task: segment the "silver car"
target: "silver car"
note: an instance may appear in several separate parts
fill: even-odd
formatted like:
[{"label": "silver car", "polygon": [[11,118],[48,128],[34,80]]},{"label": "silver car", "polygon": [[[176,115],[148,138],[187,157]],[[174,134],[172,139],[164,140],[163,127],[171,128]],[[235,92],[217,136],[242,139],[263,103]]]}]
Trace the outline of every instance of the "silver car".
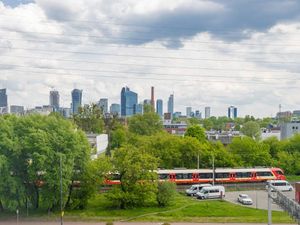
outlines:
[{"label": "silver car", "polygon": [[253,203],[252,199],[246,194],[239,194],[238,199],[237,198],[238,202],[239,202],[244,205],[252,205]]}]

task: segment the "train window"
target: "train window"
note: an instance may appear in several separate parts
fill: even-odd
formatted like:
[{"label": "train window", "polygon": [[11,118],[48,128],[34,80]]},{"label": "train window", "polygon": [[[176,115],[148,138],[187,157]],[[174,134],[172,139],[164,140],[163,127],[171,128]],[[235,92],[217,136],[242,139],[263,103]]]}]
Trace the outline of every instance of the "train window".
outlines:
[{"label": "train window", "polygon": [[263,171],[261,172],[257,172],[257,176],[272,176],[274,175],[270,172]]},{"label": "train window", "polygon": [[279,170],[277,170],[276,173],[280,175],[283,175],[283,172]]},{"label": "train window", "polygon": [[169,174],[159,174],[159,179],[164,180],[169,179]]},{"label": "train window", "polygon": [[178,174],[180,173],[176,174],[176,179],[183,179],[183,174]]},{"label": "train window", "polygon": [[112,180],[120,180],[120,175],[118,174],[112,174]]},{"label": "train window", "polygon": [[209,179],[213,177],[212,174],[213,173],[200,173],[199,176],[200,179]]},{"label": "train window", "polygon": [[229,173],[216,173],[216,178],[229,178]]},{"label": "train window", "polygon": [[251,177],[251,172],[237,172],[236,174],[236,178],[247,178]]},{"label": "train window", "polygon": [[192,173],[186,173],[181,175],[183,175],[183,178],[181,179],[192,179]]}]

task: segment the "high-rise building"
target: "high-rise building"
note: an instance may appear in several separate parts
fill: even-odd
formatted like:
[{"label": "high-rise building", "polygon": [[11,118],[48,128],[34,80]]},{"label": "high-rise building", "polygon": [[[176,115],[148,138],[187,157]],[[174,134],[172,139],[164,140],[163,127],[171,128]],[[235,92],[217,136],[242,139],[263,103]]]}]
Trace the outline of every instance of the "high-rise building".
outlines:
[{"label": "high-rise building", "polygon": [[82,90],[76,89],[75,88],[72,92],[72,114],[76,114],[78,113],[78,109],[82,106]]},{"label": "high-rise building", "polygon": [[144,105],[140,103],[135,105],[134,106],[134,114],[143,114]]},{"label": "high-rise building", "polygon": [[199,119],[203,118],[202,117],[202,115],[200,111],[201,110],[196,110],[195,113],[195,115],[194,116]]},{"label": "high-rise building", "polygon": [[157,99],[156,104],[156,113],[161,117],[163,117],[163,100],[161,99]]},{"label": "high-rise building", "polygon": [[230,106],[228,109],[228,118],[234,119],[237,118],[237,108],[233,106]]},{"label": "high-rise building", "polygon": [[154,112],[155,110],[155,106],[154,93],[154,88],[152,85],[151,90],[151,105]]},{"label": "high-rise building", "polygon": [[151,100],[149,99],[144,99],[143,104],[146,105],[151,105]]},{"label": "high-rise building", "polygon": [[174,111],[174,96],[175,95],[171,94],[168,100],[168,113],[172,114],[171,115],[171,117],[173,117]]},{"label": "high-rise building", "polygon": [[0,89],[0,107],[7,107],[8,105],[7,98],[6,89]]},{"label": "high-rise building", "polygon": [[98,103],[98,107],[102,110],[103,114],[109,113],[108,112],[108,99],[106,98],[101,98]]},{"label": "high-rise building", "polygon": [[187,118],[190,118],[192,114],[192,107],[186,107],[186,114]]},{"label": "high-rise building", "polygon": [[111,103],[110,109],[110,113],[116,115],[120,115],[120,104],[113,103],[112,105]]},{"label": "high-rise building", "polygon": [[10,108],[10,113],[13,114],[20,115],[24,114],[24,106],[11,105]]},{"label": "high-rise building", "polygon": [[49,100],[50,106],[52,106],[55,112],[59,111],[60,103],[59,105],[60,101],[60,96],[58,91],[54,90],[52,90],[51,92],[50,90],[50,95]]},{"label": "high-rise building", "polygon": [[210,107],[205,107],[205,118],[210,118]]},{"label": "high-rise building", "polygon": [[121,116],[130,116],[134,114],[134,107],[137,103],[138,99],[138,97],[137,93],[130,91],[131,90],[127,87],[123,87],[121,93]]}]

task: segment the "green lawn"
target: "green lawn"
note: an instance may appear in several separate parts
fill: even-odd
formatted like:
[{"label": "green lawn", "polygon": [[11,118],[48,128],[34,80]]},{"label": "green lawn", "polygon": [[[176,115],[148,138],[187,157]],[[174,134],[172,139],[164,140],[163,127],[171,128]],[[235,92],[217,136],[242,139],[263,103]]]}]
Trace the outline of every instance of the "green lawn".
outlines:
[{"label": "green lawn", "polygon": [[286,177],[288,181],[293,182],[300,182],[300,175],[287,175]]},{"label": "green lawn", "polygon": [[[99,195],[89,203],[88,209],[79,211],[66,212],[65,218],[71,220],[83,220],[106,221],[157,221],[176,222],[180,221],[193,222],[236,222],[267,223],[267,210],[258,210],[233,204],[223,201],[216,200],[204,201],[200,201],[180,195],[177,196],[172,206],[165,208],[152,207],[144,208],[122,210],[110,208],[109,204],[103,195]],[[282,212],[273,212],[273,222],[276,223],[294,223],[287,214]]]}]

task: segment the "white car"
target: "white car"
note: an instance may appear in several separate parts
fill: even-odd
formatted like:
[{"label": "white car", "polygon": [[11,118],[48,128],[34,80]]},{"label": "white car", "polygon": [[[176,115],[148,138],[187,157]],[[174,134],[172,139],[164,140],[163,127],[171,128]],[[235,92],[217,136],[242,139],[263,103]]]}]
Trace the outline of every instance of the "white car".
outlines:
[{"label": "white car", "polygon": [[239,202],[244,205],[252,205],[253,203],[252,199],[246,194],[239,194],[238,198],[238,202]]}]

